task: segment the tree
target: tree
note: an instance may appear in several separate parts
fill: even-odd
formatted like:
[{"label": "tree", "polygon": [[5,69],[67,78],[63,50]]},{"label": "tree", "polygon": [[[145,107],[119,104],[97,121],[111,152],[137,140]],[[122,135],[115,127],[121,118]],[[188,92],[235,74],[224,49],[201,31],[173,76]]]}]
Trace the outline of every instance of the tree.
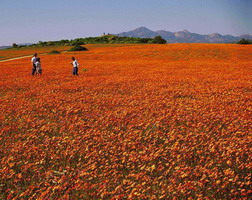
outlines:
[{"label": "tree", "polygon": [[139,39],[140,43],[147,43],[153,40],[152,38],[141,38]]},{"label": "tree", "polygon": [[153,43],[158,44],[166,44],[166,40],[164,40],[161,36],[157,36],[153,39]]},{"label": "tree", "polygon": [[237,43],[240,44],[249,44],[249,41],[243,38]]},{"label": "tree", "polygon": [[14,48],[18,48],[18,45],[15,43],[13,43],[12,47]]}]

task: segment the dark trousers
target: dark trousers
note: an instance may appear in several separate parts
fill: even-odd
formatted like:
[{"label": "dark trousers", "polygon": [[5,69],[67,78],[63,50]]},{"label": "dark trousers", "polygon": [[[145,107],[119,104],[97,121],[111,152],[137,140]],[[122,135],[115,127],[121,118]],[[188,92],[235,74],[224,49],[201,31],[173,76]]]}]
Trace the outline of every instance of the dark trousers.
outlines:
[{"label": "dark trousers", "polygon": [[37,65],[33,64],[32,71],[32,75],[34,75],[36,71],[36,66]]},{"label": "dark trousers", "polygon": [[73,70],[73,75],[78,75],[78,67],[74,67]]}]

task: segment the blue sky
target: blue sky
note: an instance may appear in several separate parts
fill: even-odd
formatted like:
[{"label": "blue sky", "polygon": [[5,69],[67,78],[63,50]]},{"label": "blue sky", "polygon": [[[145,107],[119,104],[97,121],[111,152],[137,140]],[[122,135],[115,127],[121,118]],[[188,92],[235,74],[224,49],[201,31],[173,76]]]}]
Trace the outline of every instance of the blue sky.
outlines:
[{"label": "blue sky", "polygon": [[0,0],[0,45],[8,45],[13,43],[32,42],[66,39],[73,39],[79,37],[96,36],[100,35],[104,32],[115,33],[132,30],[141,26],[145,26],[153,30],[165,30],[174,32],[186,29],[192,32],[203,34],[208,34],[217,32],[221,34],[230,34],[235,36],[243,34],[252,34],[252,0],[39,0]]}]

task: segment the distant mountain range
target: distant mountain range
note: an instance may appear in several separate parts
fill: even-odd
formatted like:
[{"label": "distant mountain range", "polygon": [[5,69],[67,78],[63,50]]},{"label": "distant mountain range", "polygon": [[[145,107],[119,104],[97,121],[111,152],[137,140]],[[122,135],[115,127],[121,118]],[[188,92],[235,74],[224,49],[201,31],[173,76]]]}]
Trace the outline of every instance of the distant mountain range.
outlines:
[{"label": "distant mountain range", "polygon": [[185,30],[177,32],[171,32],[164,30],[157,31],[153,31],[145,27],[140,27],[136,29],[128,32],[123,32],[118,34],[114,34],[114,35],[130,37],[151,38],[152,38],[159,35],[160,36],[165,39],[168,43],[229,43],[236,42],[243,38],[248,40],[252,40],[252,36],[250,35],[233,36],[231,35],[223,35],[216,33],[211,34],[207,35],[203,35],[195,33],[192,33],[187,30]]},{"label": "distant mountain range", "polygon": [[[33,44],[35,43],[22,43],[18,44],[19,46],[22,45],[27,45],[28,46]],[[0,46],[0,49],[6,49],[11,47],[13,46]]]},{"label": "distant mountain range", "polygon": [[12,46],[0,46],[0,49],[4,49],[9,48]]}]

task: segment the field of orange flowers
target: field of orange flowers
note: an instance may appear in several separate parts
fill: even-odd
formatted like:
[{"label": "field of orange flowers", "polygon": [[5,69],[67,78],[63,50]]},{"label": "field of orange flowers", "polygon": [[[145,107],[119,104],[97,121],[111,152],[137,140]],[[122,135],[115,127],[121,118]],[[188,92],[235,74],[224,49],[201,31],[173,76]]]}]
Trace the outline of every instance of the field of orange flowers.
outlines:
[{"label": "field of orange flowers", "polygon": [[[145,199],[249,199],[251,195],[251,170],[252,166],[251,155],[251,98],[252,46],[226,44],[168,44],[166,45],[88,45],[89,52],[63,53],[59,55],[40,55],[43,72],[42,76],[32,76],[30,58],[0,63],[0,199]],[[80,64],[79,76],[72,76],[70,61],[73,54]]]}]

